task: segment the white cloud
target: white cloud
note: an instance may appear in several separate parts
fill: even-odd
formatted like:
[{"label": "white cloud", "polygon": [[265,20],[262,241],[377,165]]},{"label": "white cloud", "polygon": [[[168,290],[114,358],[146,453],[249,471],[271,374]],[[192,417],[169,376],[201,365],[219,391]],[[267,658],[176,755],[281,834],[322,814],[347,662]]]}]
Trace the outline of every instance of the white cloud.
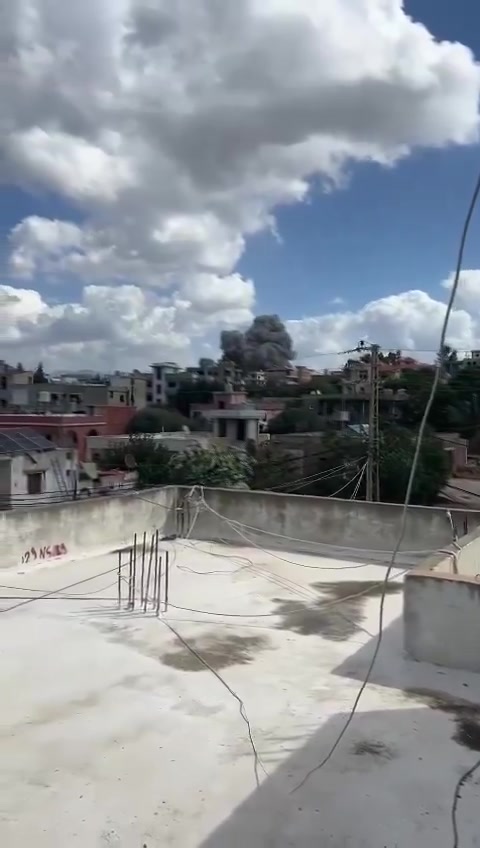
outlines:
[{"label": "white cloud", "polygon": [[[402,0],[224,0],[177,0],[169,3],[150,0],[84,0],[70,5],[63,0],[3,0],[0,30],[2,69],[0,77],[0,180],[32,191],[49,190],[78,207],[74,220],[46,220],[32,214],[17,225],[10,236],[10,271],[21,281],[59,282],[71,275],[86,286],[81,304],[54,308],[43,303],[41,323],[47,355],[55,341],[47,334],[55,313],[59,328],[76,327],[75,356],[85,353],[78,333],[84,327],[86,345],[91,344],[90,298],[103,296],[102,308],[114,315],[124,333],[110,339],[109,355],[125,358],[129,341],[134,359],[151,343],[128,334],[137,320],[151,328],[153,344],[188,351],[187,339],[216,333],[221,324],[241,325],[250,319],[254,303],[254,285],[234,272],[248,236],[265,227],[275,233],[275,207],[305,200],[314,175],[328,189],[343,183],[352,164],[366,160],[391,165],[415,148],[471,143],[478,138],[479,67],[466,46],[434,40],[428,31],[404,12]],[[347,337],[356,320],[348,312],[335,314],[338,338]],[[333,328],[333,319],[327,316],[304,323],[302,332],[316,339],[317,326]],[[119,310],[133,308],[129,325],[114,306],[117,298]],[[375,324],[374,304],[361,321]],[[39,333],[29,322],[33,341]],[[403,298],[398,308],[411,309]],[[399,332],[392,316],[392,331]]]},{"label": "white cloud", "polygon": [[[0,345],[5,356],[31,364],[42,359],[48,368],[86,367],[103,369],[144,367],[156,359],[172,359],[184,364],[207,352],[215,356],[220,328],[247,324],[251,318],[252,284],[235,274],[219,292],[215,278],[203,277],[204,300],[198,298],[194,286],[192,299],[161,295],[133,285],[111,286],[85,286],[80,303],[47,304],[36,291],[0,285]],[[357,311],[334,312],[287,322],[287,327],[293,338],[299,361],[320,369],[338,366],[346,357],[322,354],[354,348],[361,339],[379,343],[382,347],[418,351],[417,358],[431,361],[437,348],[446,304],[417,289],[369,302]],[[451,315],[448,342],[460,350],[480,349],[480,314],[477,300],[469,309],[460,302]],[[467,273],[480,277],[480,270]],[[230,288],[231,300],[224,295]]]},{"label": "white cloud", "polygon": [[[357,311],[337,312],[288,322],[288,328],[293,338],[299,359],[306,355],[317,367],[327,367],[339,361],[338,357],[315,357],[315,352],[341,351],[356,347],[361,339],[379,344],[385,348],[417,351],[419,360],[432,360],[439,344],[440,335],[447,303],[435,299],[423,291],[411,290],[371,301]],[[460,351],[480,347],[480,315],[476,307],[468,311],[464,304],[457,303],[451,315],[448,332],[448,342]]]}]

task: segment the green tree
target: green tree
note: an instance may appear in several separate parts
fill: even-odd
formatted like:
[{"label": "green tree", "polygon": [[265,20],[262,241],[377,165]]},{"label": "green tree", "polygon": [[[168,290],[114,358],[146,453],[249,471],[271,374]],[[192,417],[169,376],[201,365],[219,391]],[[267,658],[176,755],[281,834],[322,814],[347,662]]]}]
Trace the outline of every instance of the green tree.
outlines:
[{"label": "green tree", "polygon": [[127,432],[131,434],[151,434],[163,432],[176,432],[180,431],[185,427],[195,430],[198,426],[195,421],[186,418],[177,411],[169,408],[159,407],[148,407],[136,413],[130,421],[128,425]]},{"label": "green tree", "polygon": [[159,485],[166,485],[171,482],[170,469],[171,452],[161,445],[155,442],[151,435],[131,435],[128,442],[112,448],[104,453],[98,464],[103,470],[120,469],[137,470],[139,486],[144,487]]},{"label": "green tree", "polygon": [[321,417],[314,411],[303,405],[299,406],[289,406],[285,410],[270,421],[268,429],[270,434],[283,434],[301,432],[318,432],[323,430],[323,422]]},{"label": "green tree", "polygon": [[247,488],[253,472],[253,460],[244,450],[231,448],[227,449],[219,448],[199,449],[173,454],[170,465],[170,472],[177,485],[198,485],[231,488],[243,486]]},{"label": "green tree", "polygon": [[197,380],[187,379],[182,381],[175,395],[172,399],[172,404],[180,414],[188,418],[192,404],[208,404],[213,402],[213,392],[224,391],[224,386],[221,382],[217,381]]},{"label": "green tree", "polygon": [[229,488],[243,486],[247,487],[253,472],[254,460],[243,451],[234,449],[227,450],[218,448],[204,449],[196,449],[184,452],[172,452],[156,442],[150,434],[131,436],[127,443],[108,450],[99,462],[100,467],[107,470],[118,468],[137,471],[139,486],[143,488],[170,484],[215,486]]},{"label": "green tree", "polygon": [[36,384],[44,383],[48,382],[44,372],[42,362],[39,363],[33,375],[33,383]]},{"label": "green tree", "polygon": [[[404,501],[415,449],[416,432],[397,426],[384,428],[380,435],[380,487],[382,502],[400,503]],[[365,463],[368,447],[368,438],[356,438],[349,435],[330,434],[324,440],[325,456],[318,464],[318,472],[335,468],[345,463],[347,468],[341,471],[339,476],[330,478],[326,477],[312,484],[311,492],[318,495],[330,495],[342,485],[342,477],[347,483]],[[416,504],[431,505],[435,502],[441,490],[448,480],[450,466],[448,456],[439,442],[430,431],[423,440],[412,492],[411,502]],[[339,497],[350,497],[357,481],[355,480],[340,493]],[[356,497],[365,498],[365,474]]]}]

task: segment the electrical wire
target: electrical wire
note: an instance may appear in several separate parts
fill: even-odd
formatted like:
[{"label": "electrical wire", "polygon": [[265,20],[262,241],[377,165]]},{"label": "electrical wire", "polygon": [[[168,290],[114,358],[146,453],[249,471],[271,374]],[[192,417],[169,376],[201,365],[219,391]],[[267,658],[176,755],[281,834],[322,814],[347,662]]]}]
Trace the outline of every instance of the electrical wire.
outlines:
[{"label": "electrical wire", "polygon": [[480,759],[478,759],[475,764],[463,773],[458,780],[455,788],[453,805],[451,811],[452,828],[454,837],[453,848],[459,848],[459,835],[457,818],[458,810],[458,803],[460,799],[460,791],[466,783],[480,767]]},{"label": "electrical wire", "polygon": [[239,696],[219,673],[169,622],[164,619],[159,619],[171,632],[176,638],[206,669],[210,671],[213,675],[238,703],[240,714],[247,727],[248,735],[253,754],[254,762],[254,774],[257,787],[260,787],[259,771],[259,765],[268,778],[268,774],[258,753],[254,739],[251,725],[246,710],[244,702]]},{"label": "electrical wire", "polygon": [[118,564],[115,567],[75,582],[52,591],[45,592],[39,596],[26,599],[25,600],[6,608],[0,610],[0,613],[4,613],[12,611],[18,608],[39,600],[44,600],[51,597],[53,595],[58,595],[61,593],[65,593],[70,589],[74,588],[79,585],[82,585],[95,579],[112,573],[118,573]]},{"label": "electrical wire", "polygon": [[354,475],[354,477],[349,480],[339,489],[335,492],[327,497],[333,498],[337,496],[341,492],[354,482],[357,478],[362,476],[366,468],[367,464],[366,462],[363,467]]},{"label": "electrical wire", "polygon": [[350,500],[355,500],[357,496],[359,490],[363,479],[363,477],[366,471],[368,462],[366,463],[363,468],[355,488],[351,496],[350,495]]},{"label": "electrical wire", "polygon": [[454,278],[442,326],[438,348],[438,357],[431,389],[419,428],[402,511],[399,534],[386,573],[379,608],[379,630],[375,648],[364,679],[358,692],[346,721],[336,739],[325,756],[319,764],[310,770],[294,788],[293,793],[302,787],[311,776],[325,766],[337,748],[352,722],[362,695],[367,687],[382,644],[384,620],[384,610],[387,586],[390,575],[395,565],[396,558],[405,534],[408,511],[422,444],[429,414],[433,404],[442,369],[441,353],[444,348],[449,321],[454,304],[459,285],[465,247],[470,225],[480,192],[480,173],[479,171],[465,219],[461,235]]},{"label": "electrical wire", "polygon": [[[350,462],[331,468],[325,470],[308,476],[299,478],[295,480],[285,482],[268,488],[264,491],[275,491],[286,487],[290,487],[298,483],[303,483],[306,481],[312,480],[312,478],[317,478],[311,482],[316,482],[322,478],[327,479],[331,477],[339,476],[341,472],[349,468],[356,464],[356,462]],[[358,461],[362,461],[366,457],[361,457]]]}]

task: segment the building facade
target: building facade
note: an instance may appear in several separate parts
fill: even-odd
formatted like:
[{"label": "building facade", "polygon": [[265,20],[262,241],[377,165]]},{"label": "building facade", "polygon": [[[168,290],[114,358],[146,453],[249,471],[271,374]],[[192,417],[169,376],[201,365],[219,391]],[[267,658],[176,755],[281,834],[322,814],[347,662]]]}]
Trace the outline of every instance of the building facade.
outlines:
[{"label": "building facade", "polygon": [[5,509],[34,506],[73,497],[77,486],[77,454],[75,448],[57,448],[42,435],[32,430],[25,429],[15,430],[0,430],[0,508]]}]

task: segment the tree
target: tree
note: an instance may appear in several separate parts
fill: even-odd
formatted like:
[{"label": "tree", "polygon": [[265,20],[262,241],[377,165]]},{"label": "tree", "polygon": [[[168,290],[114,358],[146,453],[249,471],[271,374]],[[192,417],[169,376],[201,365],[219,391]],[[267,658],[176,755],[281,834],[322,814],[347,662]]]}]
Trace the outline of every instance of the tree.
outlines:
[{"label": "tree", "polygon": [[185,417],[175,410],[162,407],[149,407],[138,412],[133,416],[128,425],[127,432],[131,434],[148,434],[164,432],[176,432],[180,431],[185,427],[195,430],[197,426],[196,422]]},{"label": "tree", "polygon": [[270,421],[268,427],[269,433],[274,434],[302,433],[303,432],[318,432],[323,430],[324,426],[322,418],[314,411],[303,405],[299,406],[289,406],[285,410]]},{"label": "tree", "polygon": [[46,377],[44,373],[42,361],[41,363],[40,361],[33,375],[33,383],[36,384],[44,383],[48,382]]},{"label": "tree", "polygon": [[139,487],[148,487],[172,484],[213,486],[229,488],[244,486],[248,488],[248,483],[252,475],[254,460],[243,451],[234,449],[226,450],[218,448],[198,449],[182,452],[172,452],[155,442],[151,435],[133,435],[127,443],[106,452],[98,464],[104,469],[121,468],[134,468],[138,474]]},{"label": "tree", "polygon": [[170,472],[177,485],[199,485],[215,487],[233,488],[242,487],[247,488],[252,475],[253,467],[253,460],[244,450],[231,448],[227,450],[219,448],[199,449],[173,454],[170,466]]},{"label": "tree", "polygon": [[19,373],[24,373],[25,370],[23,364],[20,362],[18,362],[15,370]]},{"label": "tree", "polygon": [[221,333],[220,344],[223,354],[223,358],[232,362],[245,373],[249,371],[255,371],[286,367],[295,357],[292,340],[284,324],[278,315],[262,315],[256,317],[245,333],[238,331],[225,331]]},{"label": "tree", "polygon": [[138,475],[138,482],[141,487],[146,487],[158,485],[166,485],[172,482],[170,471],[171,452],[153,439],[151,435],[145,434],[132,435],[126,444],[119,445],[106,452],[98,462],[99,466],[106,470],[121,468],[121,469],[136,470]]},{"label": "tree", "polygon": [[442,374],[452,378],[458,371],[459,364],[457,351],[452,348],[448,345],[443,345],[442,349],[437,358],[437,362],[439,362],[442,370]]},{"label": "tree", "polygon": [[[380,435],[380,487],[382,502],[400,503],[404,501],[415,449],[416,433],[398,426],[384,428]],[[347,468],[341,471],[334,477],[325,477],[312,484],[310,492],[319,495],[330,495],[342,485],[342,478],[346,482],[351,479],[351,484],[338,493],[339,497],[350,497],[358,479],[353,479],[356,472],[364,465],[368,447],[367,438],[357,438],[344,434],[330,434],[324,439],[325,456],[318,462],[318,471],[325,471],[346,464]],[[448,456],[439,442],[432,433],[427,433],[423,440],[412,492],[411,503],[429,505],[435,502],[449,475],[449,463]],[[365,498],[365,474],[357,494],[357,498]]]},{"label": "tree", "polygon": [[193,381],[192,379],[186,379],[181,382],[176,393],[172,398],[172,404],[182,416],[189,417],[192,404],[210,404],[213,400],[213,393],[217,391],[224,391],[223,383],[204,380]]}]

